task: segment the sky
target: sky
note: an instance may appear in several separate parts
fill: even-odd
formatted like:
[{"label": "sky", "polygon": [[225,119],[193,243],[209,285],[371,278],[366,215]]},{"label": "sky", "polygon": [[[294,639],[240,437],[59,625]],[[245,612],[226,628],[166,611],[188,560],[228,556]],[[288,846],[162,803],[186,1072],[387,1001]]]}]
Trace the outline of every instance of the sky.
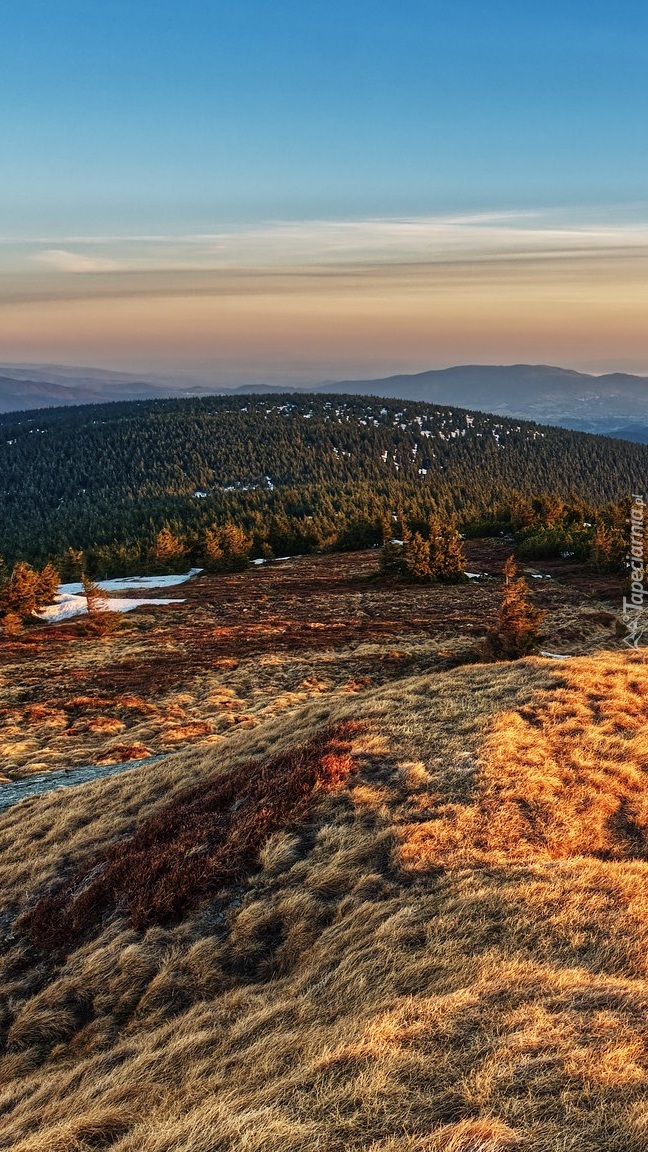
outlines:
[{"label": "sky", "polygon": [[144,373],[192,373],[223,383],[332,380],[469,363],[547,362],[594,371],[648,371],[648,8],[643,0],[525,0],[272,0],[55,0],[4,0],[0,49],[0,360],[94,365]]}]

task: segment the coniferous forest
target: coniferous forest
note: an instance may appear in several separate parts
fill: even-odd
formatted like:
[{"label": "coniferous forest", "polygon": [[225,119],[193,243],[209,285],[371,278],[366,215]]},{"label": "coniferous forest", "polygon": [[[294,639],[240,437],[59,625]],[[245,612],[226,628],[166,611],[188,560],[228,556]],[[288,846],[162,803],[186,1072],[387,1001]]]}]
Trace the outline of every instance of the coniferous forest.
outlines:
[{"label": "coniferous forest", "polygon": [[512,419],[426,404],[363,397],[282,395],[118,403],[8,414],[0,417],[0,552],[10,565],[20,558],[41,565],[53,559],[63,571],[74,551],[85,552],[87,568],[95,575],[213,559],[246,551],[256,556],[293,554],[321,548],[360,548],[381,544],[402,519],[412,531],[425,532],[433,515],[470,533],[515,529],[528,556],[592,549],[594,534],[617,533],[629,493],[643,490],[648,480],[648,447]]}]

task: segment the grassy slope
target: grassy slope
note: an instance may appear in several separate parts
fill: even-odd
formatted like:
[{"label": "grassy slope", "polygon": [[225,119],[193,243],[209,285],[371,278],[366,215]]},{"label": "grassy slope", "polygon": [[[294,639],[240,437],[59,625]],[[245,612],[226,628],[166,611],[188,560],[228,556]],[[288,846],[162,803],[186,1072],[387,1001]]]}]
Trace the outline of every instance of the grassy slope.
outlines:
[{"label": "grassy slope", "polygon": [[[286,724],[274,716],[254,729],[236,731],[225,748],[195,748],[157,765],[76,791],[30,801],[0,818],[0,884],[6,907],[2,981],[6,994],[0,1079],[0,1147],[47,1152],[109,1148],[123,1152],[240,1152],[365,1149],[375,1152],[640,1151],[648,1141],[648,1049],[646,1040],[648,919],[644,902],[648,809],[644,797],[648,669],[641,659],[606,653],[557,666],[538,660],[405,679],[359,698],[310,702]],[[185,788],[260,756],[288,752],[333,721],[351,718],[366,722],[352,748],[357,770],[338,790],[315,799],[306,823],[275,832],[262,850],[260,866],[179,923],[136,931],[114,914],[65,960],[34,950],[13,921],[33,896],[154,816]]]}]

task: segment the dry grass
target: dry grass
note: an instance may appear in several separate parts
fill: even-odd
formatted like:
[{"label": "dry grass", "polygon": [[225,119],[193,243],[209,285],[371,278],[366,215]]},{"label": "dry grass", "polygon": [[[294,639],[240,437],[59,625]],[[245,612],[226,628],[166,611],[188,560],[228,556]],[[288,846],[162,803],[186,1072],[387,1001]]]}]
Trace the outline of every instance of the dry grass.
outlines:
[{"label": "dry grass", "polygon": [[[399,679],[333,693],[326,682],[342,683],[334,663],[316,652],[295,671],[288,706],[258,708],[255,728],[232,724],[227,740],[197,746],[120,776],[25,802],[0,817],[0,888],[4,895],[0,965],[0,1148],[29,1152],[390,1152],[644,1152],[648,1144],[648,909],[646,905],[648,818],[643,794],[648,762],[648,666],[639,658],[610,652],[558,665],[539,659],[407,676],[408,661],[393,660]],[[127,899],[102,899],[88,909],[87,932],[64,958],[36,948],[19,926],[45,890],[75,900],[99,862],[136,862],[133,849],[170,850],[180,885],[193,882],[180,860],[224,814],[220,844],[229,844],[237,812],[218,802],[229,788],[282,803],[282,782],[300,747],[312,772],[330,729],[354,717],[366,728],[345,733],[355,770],[329,791],[302,791],[309,807],[266,826],[247,864],[233,870],[175,921],[132,927]],[[240,681],[209,685],[218,706],[245,700],[241,664],[217,670]],[[268,653],[259,671],[285,669],[283,655]]]},{"label": "dry grass", "polygon": [[[183,587],[186,603],[130,614],[117,634],[105,638],[87,637],[77,621],[27,631],[19,641],[2,644],[0,654],[0,779],[15,779],[44,770],[120,760],[122,747],[135,746],[157,754],[181,745],[218,743],[238,725],[262,723],[271,711],[291,712],[318,695],[338,696],[371,691],[385,682],[468,660],[494,617],[501,590],[501,571],[508,545],[492,541],[468,541],[470,567],[492,573],[486,581],[453,587],[392,587],[388,582],[368,580],[378,563],[377,552],[305,558],[229,576],[203,577]],[[614,616],[597,601],[610,596],[613,609],[622,602],[619,583],[558,562],[551,581],[531,581],[534,598],[547,613],[547,646],[556,651],[585,652],[615,645]]]},{"label": "dry grass", "polygon": [[[534,704],[499,715],[481,749],[481,768],[469,801],[447,801],[442,783],[432,796],[426,791],[424,805],[432,817],[405,830],[402,858],[411,867],[511,864],[515,861],[557,860],[582,856],[607,860],[648,859],[648,679],[642,659],[611,655],[605,660],[572,660],[563,674],[566,682]],[[473,779],[476,765],[470,760],[453,768]]]}]

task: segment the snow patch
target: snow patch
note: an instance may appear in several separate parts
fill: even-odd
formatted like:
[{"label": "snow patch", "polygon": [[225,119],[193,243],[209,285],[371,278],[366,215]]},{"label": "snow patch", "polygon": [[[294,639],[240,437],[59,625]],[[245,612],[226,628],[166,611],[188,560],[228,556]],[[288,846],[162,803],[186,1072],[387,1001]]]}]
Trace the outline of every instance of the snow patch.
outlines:
[{"label": "snow patch", "polygon": [[[58,594],[55,603],[45,607],[35,614],[38,618],[48,623],[54,623],[70,619],[87,613],[87,599],[84,595]],[[108,598],[102,602],[101,609],[105,611],[127,613],[142,606],[165,605],[183,603],[185,599],[155,598],[124,599]]]},{"label": "snow patch", "polygon": [[[183,584],[202,572],[203,568],[192,568],[188,573],[177,575],[135,576],[110,579],[97,582],[99,588],[106,592],[114,592],[134,590],[139,591],[169,587]],[[69,595],[76,596],[83,594],[83,585],[79,582],[60,584],[58,588],[58,593],[63,596]]]}]

